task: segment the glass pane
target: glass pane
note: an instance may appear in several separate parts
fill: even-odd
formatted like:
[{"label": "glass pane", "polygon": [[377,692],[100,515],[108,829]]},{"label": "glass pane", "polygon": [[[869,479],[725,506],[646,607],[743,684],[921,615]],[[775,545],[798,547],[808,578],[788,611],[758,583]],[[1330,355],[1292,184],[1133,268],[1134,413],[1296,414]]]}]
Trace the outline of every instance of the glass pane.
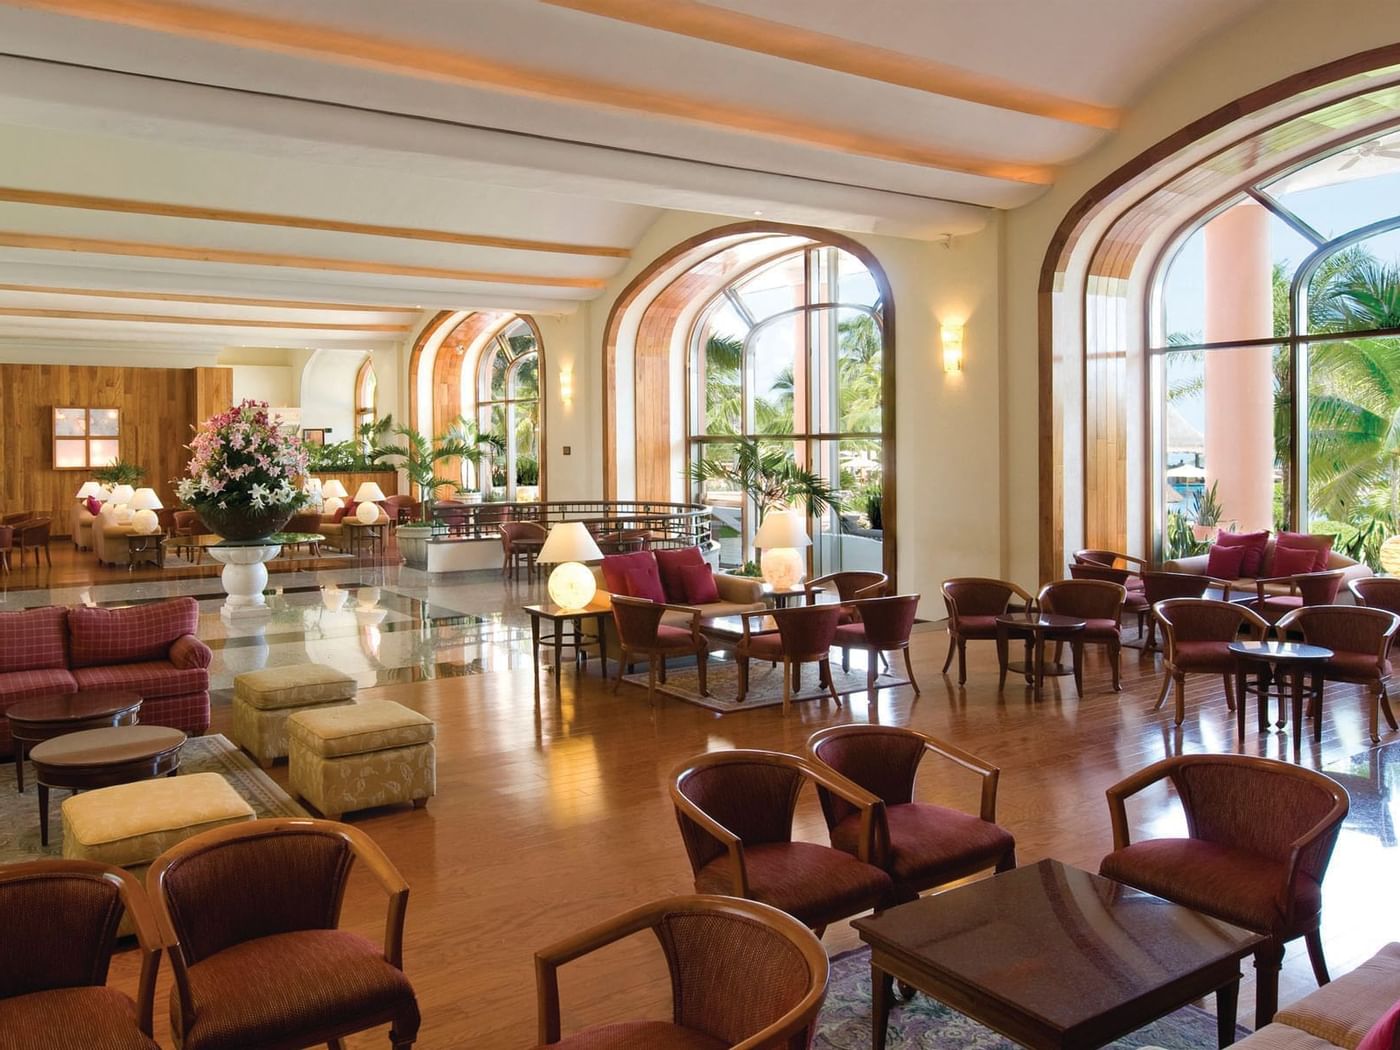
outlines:
[{"label": "glass pane", "polygon": [[[842,433],[870,432],[880,433],[883,423],[883,407],[882,333],[874,315],[866,311],[843,308],[835,313],[837,350],[837,389],[835,430]],[[832,312],[823,311],[828,322]]]},{"label": "glass pane", "polygon": [[87,453],[87,440],[82,438],[56,438],[54,444],[54,469],[68,469],[79,468],[88,466]]},{"label": "glass pane", "polygon": [[1395,211],[1395,201],[1400,195],[1400,132],[1392,131],[1368,142],[1350,147],[1316,161],[1267,185],[1264,190],[1309,224],[1325,238],[1330,239],[1393,215]]},{"label": "glass pane", "polygon": [[708,326],[701,330],[706,333],[696,349],[692,374],[694,405],[693,433],[709,435],[730,435],[739,433],[742,414],[742,367],[744,348],[742,337],[725,334]]},{"label": "glass pane", "polygon": [[490,400],[500,400],[506,398],[506,379],[510,361],[505,352],[497,346],[490,358],[488,391]]},{"label": "glass pane", "polygon": [[518,321],[504,332],[503,337],[510,350],[510,356],[513,360],[526,353],[536,349],[536,344],[532,328],[525,321]]},{"label": "glass pane", "polygon": [[531,351],[524,356],[516,360],[510,373],[511,397],[526,399],[539,398],[539,360],[537,352]]},{"label": "glass pane", "polygon": [[90,439],[88,452],[90,466],[104,466],[115,462],[119,457],[119,441],[115,439]]},{"label": "glass pane", "polygon": [[[507,483],[507,452],[488,452],[488,459],[483,462],[489,471],[490,483],[493,490],[504,489]],[[505,442],[509,440],[508,406],[504,404],[490,405],[490,419],[489,432]]]},{"label": "glass pane", "polygon": [[119,409],[90,409],[89,416],[90,433],[95,436],[114,437],[119,434]]},{"label": "glass pane", "polygon": [[1400,524],[1400,441],[1394,430],[1394,420],[1400,412],[1400,337],[1333,340],[1311,345],[1308,354],[1308,485],[1309,531],[1333,534],[1335,550],[1379,568],[1379,545],[1396,533]]},{"label": "glass pane", "polygon": [[883,570],[883,495],[881,457],[881,443],[877,440],[837,441],[814,442],[814,469],[825,478],[839,478],[841,506],[814,520],[813,574],[820,575],[838,571]]},{"label": "glass pane", "polygon": [[538,410],[538,401],[518,401],[514,405],[516,457],[517,484],[534,485],[539,483]]},{"label": "glass pane", "polygon": [[797,406],[805,403],[804,379],[802,365],[805,313],[799,312],[762,325],[751,336],[748,349],[751,400],[748,426],[754,434],[781,434],[797,432]]},{"label": "glass pane", "polygon": [[837,301],[846,304],[861,305],[873,307],[879,302],[879,291],[874,278],[859,259],[845,251],[835,250],[837,274]]},{"label": "glass pane", "polygon": [[1266,347],[1174,352],[1165,355],[1164,490],[1166,533],[1163,546],[1167,559],[1203,554],[1219,529],[1272,530],[1288,527],[1291,498],[1289,491],[1291,384],[1286,347]]},{"label": "glass pane", "polygon": [[1322,261],[1309,282],[1308,295],[1308,332],[1313,333],[1328,333],[1400,327],[1400,231],[1393,231],[1340,250]]},{"label": "glass pane", "polygon": [[84,435],[87,431],[87,413],[85,409],[79,408],[54,408],[54,436],[67,436]]},{"label": "glass pane", "polygon": [[[693,499],[712,507],[712,537],[720,543],[720,563],[722,567],[736,567],[744,562],[743,511],[743,494],[737,486],[726,478],[709,478],[699,484],[692,483]],[[718,464],[733,464],[736,445],[725,443],[693,443],[691,449],[691,463],[698,463],[705,460]]]},{"label": "glass pane", "polygon": [[737,294],[756,322],[760,321],[782,312],[805,304],[805,252],[798,252],[771,263],[736,286]]}]

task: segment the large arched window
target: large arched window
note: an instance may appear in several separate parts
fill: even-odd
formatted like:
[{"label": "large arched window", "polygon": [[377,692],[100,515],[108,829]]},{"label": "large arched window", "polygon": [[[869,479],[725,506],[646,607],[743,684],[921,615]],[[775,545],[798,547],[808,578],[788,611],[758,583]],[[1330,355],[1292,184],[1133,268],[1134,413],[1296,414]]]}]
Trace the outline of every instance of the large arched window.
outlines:
[{"label": "large arched window", "polygon": [[[883,568],[883,465],[885,461],[884,308],[878,280],[858,257],[833,245],[810,244],[746,266],[702,307],[691,330],[688,376],[687,447],[689,465],[704,460],[733,461],[737,439],[756,441],[761,448],[782,450],[799,465],[822,476],[841,492],[842,506],[814,523],[813,569],[819,574],[844,569]],[[752,557],[751,539],[757,527],[755,504],[732,484],[710,480],[696,486],[694,495],[714,507],[722,564],[732,566]]]},{"label": "large arched window", "polygon": [[1381,541],[1400,532],[1400,186],[1400,131],[1390,130],[1312,158],[1244,188],[1179,237],[1160,265],[1149,335],[1161,490],[1158,517],[1164,554],[1173,557],[1200,552],[1216,527],[1293,529],[1331,534],[1338,550],[1376,565]]},{"label": "large arched window", "polygon": [[464,415],[471,419],[473,404],[478,432],[498,438],[504,450],[490,453],[479,469],[489,478],[492,490],[507,500],[538,498],[541,471],[540,452],[540,355],[534,328],[523,319],[517,318],[497,331],[480,350],[474,377],[464,377],[463,401]]},{"label": "large arched window", "polygon": [[354,391],[355,419],[355,427],[357,435],[363,426],[374,423],[378,420],[377,401],[377,380],[372,357],[367,355],[356,375]]}]

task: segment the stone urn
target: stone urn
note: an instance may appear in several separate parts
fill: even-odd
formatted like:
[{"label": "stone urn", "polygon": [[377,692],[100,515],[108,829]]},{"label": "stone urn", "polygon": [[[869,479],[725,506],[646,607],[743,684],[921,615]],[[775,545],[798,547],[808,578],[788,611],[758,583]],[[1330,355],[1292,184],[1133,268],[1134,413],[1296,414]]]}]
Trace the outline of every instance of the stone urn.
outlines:
[{"label": "stone urn", "polygon": [[194,506],[200,518],[211,531],[225,539],[238,541],[260,539],[280,531],[292,517],[295,509],[285,506],[258,508],[243,506],[222,508],[213,502]]}]

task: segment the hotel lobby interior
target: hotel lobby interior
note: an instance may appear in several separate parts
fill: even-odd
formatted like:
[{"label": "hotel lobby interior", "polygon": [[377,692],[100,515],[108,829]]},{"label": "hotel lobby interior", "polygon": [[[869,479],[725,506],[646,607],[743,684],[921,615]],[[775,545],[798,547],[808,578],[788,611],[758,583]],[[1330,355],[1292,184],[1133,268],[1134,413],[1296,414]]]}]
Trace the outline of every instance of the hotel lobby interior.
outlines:
[{"label": "hotel lobby interior", "polygon": [[794,0],[281,0],[0,0],[0,1050],[291,1050],[299,1047],[644,1050],[919,1048],[1400,1049],[1400,925],[1386,903],[1400,877],[1400,732],[1389,695],[1400,592],[1400,5],[1384,0],[809,2]]}]

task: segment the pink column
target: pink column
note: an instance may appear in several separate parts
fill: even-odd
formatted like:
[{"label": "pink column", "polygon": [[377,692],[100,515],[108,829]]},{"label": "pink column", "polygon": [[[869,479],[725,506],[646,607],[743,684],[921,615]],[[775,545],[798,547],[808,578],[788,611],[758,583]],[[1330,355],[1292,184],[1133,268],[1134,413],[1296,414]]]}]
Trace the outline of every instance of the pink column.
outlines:
[{"label": "pink column", "polygon": [[[1272,348],[1214,350],[1205,354],[1205,463],[1207,488],[1216,483],[1224,522],[1236,521],[1245,532],[1273,528],[1274,461]],[[1204,240],[1205,342],[1266,338],[1272,331],[1272,301],[1269,215],[1263,207],[1251,201],[1230,208],[1205,226]]]}]

